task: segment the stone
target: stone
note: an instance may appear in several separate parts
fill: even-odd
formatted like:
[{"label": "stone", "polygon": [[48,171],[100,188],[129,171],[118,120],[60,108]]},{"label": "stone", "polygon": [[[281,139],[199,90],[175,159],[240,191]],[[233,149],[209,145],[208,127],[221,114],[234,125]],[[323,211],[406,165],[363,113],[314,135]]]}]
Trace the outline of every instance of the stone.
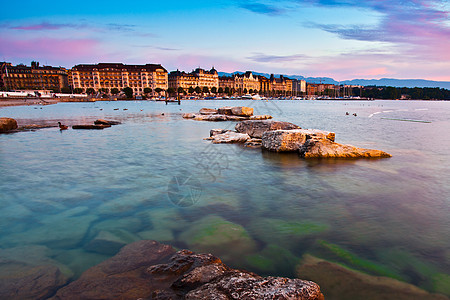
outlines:
[{"label": "stone", "polygon": [[102,119],[98,119],[93,123],[96,125],[118,125],[122,123],[118,121],[106,120]]},{"label": "stone", "polygon": [[157,228],[159,229],[156,229],[148,230],[137,233],[142,239],[150,240],[154,240],[163,243],[172,243],[175,239],[173,232],[169,229]]},{"label": "stone", "polygon": [[212,141],[212,143],[216,144],[225,143],[243,143],[250,139],[250,138],[249,134],[237,133],[233,131],[229,131],[221,134],[217,134],[211,137]]},{"label": "stone", "polygon": [[268,120],[247,120],[239,123],[235,126],[235,130],[240,133],[244,133],[248,134],[251,138],[262,138],[264,132],[268,131],[279,130],[301,129],[300,127],[294,124],[287,122],[276,121]]},{"label": "stone", "polygon": [[294,152],[299,150],[307,140],[314,138],[317,139],[325,139],[329,140],[333,142],[335,138],[335,133],[331,132],[312,129],[295,129],[291,130],[283,130],[267,131],[263,133],[262,140],[262,148],[270,151],[279,152]]},{"label": "stone", "polygon": [[262,143],[262,140],[260,139],[255,138],[251,138],[245,142],[244,145],[244,146],[253,148],[257,148],[261,147]]},{"label": "stone", "polygon": [[232,107],[231,110],[232,115],[239,116],[248,117],[253,116],[253,108],[247,107]]},{"label": "stone", "polygon": [[0,133],[5,132],[7,132],[18,128],[17,122],[15,119],[9,118],[0,118]]},{"label": "stone", "polygon": [[178,239],[186,243],[190,249],[200,252],[210,252],[221,257],[225,260],[232,257],[235,261],[243,259],[243,255],[247,255],[254,252],[256,248],[256,244],[245,229],[245,228],[238,224],[226,220],[218,216],[210,215],[212,216],[207,216],[191,224],[189,228],[180,234]]},{"label": "stone", "polygon": [[192,113],[185,113],[181,116],[184,118],[191,119],[196,117],[196,114]]},{"label": "stone", "polygon": [[247,120],[250,118],[248,117],[239,116],[231,115],[226,115],[227,120],[230,121],[242,121]]},{"label": "stone", "polygon": [[234,107],[228,106],[224,107],[218,109],[218,114],[225,115],[233,115],[232,108]]},{"label": "stone", "polygon": [[387,158],[392,156],[388,153],[384,152],[380,150],[366,149],[362,148],[358,148],[351,145],[345,145],[333,142],[329,140],[325,139],[308,139],[302,146],[299,150],[300,156],[306,158]]},{"label": "stone", "polygon": [[109,255],[113,255],[117,253],[122,247],[132,242],[139,240],[139,237],[132,234],[124,230],[115,230],[113,231],[100,231],[90,242],[86,244],[84,248],[88,251]]},{"label": "stone", "polygon": [[253,115],[255,116],[250,116],[250,120],[263,120],[272,119],[272,116],[270,115]]},{"label": "stone", "polygon": [[207,108],[203,108],[199,110],[199,112],[201,115],[205,115],[218,114],[218,110],[216,109]]},{"label": "stone", "polygon": [[302,262],[297,268],[297,276],[301,278],[312,280],[320,285],[326,299],[346,300],[349,299],[355,300],[376,299],[392,299],[401,300],[418,299],[443,300],[448,299],[445,295],[432,294],[413,285],[390,278],[386,277],[368,275],[342,266],[307,254],[302,257]]},{"label": "stone", "polygon": [[174,249],[170,246],[160,244],[154,241],[139,241],[123,247],[117,255],[87,270],[79,279],[60,289],[51,300],[62,299],[66,300],[87,299],[134,299],[150,297],[155,290],[162,288],[168,288],[168,284],[157,281],[147,277],[142,276],[147,268],[152,265],[164,263],[175,253]]},{"label": "stone", "polygon": [[211,130],[210,131],[210,137],[212,137],[218,134],[222,134],[230,131],[231,130],[221,129],[213,129]]},{"label": "stone", "polygon": [[195,115],[194,120],[201,121],[227,121],[227,117],[226,115],[218,114],[215,114],[211,115]]}]

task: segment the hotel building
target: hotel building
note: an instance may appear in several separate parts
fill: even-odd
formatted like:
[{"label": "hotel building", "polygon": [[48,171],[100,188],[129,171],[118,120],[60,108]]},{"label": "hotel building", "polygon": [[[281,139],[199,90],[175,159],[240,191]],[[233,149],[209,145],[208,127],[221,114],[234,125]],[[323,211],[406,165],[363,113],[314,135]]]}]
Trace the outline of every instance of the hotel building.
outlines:
[{"label": "hotel building", "polygon": [[51,90],[54,92],[63,92],[64,90],[68,90],[68,78],[66,69],[61,67],[44,66],[40,67],[38,62],[32,62],[30,66],[20,65],[14,66],[10,63],[6,62],[0,62],[0,89],[5,90]]},{"label": "hotel building", "polygon": [[213,68],[209,71],[204,70],[200,68],[198,68],[190,73],[183,72],[178,70],[172,72],[168,75],[169,87],[176,90],[180,87],[187,91],[190,87],[194,88],[198,87],[202,88],[207,86],[210,91],[214,86],[217,90],[219,87],[219,79],[218,72]]},{"label": "hotel building", "polygon": [[98,64],[82,64],[74,66],[69,73],[69,80],[73,89],[79,88],[85,91],[90,88],[107,93],[111,93],[111,89],[116,88],[120,91],[126,87],[130,87],[135,95],[143,94],[145,88],[151,88],[153,92],[158,88],[165,91],[168,87],[168,71],[159,64],[133,65],[125,65],[121,63],[100,63]]}]

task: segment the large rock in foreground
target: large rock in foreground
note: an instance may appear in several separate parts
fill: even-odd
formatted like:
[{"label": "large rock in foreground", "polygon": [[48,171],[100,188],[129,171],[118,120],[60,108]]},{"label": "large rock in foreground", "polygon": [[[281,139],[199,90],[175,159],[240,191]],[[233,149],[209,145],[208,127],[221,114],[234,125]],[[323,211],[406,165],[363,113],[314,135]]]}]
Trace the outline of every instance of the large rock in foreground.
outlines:
[{"label": "large rock in foreground", "polygon": [[289,152],[298,151],[303,145],[307,140],[315,138],[316,139],[326,139],[333,142],[335,138],[335,133],[331,132],[312,129],[296,129],[292,130],[283,130],[267,131],[263,134],[262,139],[262,148],[270,151],[281,152]]},{"label": "large rock in foreground", "polygon": [[124,247],[119,254],[88,270],[78,280],[59,290],[52,299],[131,299],[212,299],[289,299],[322,300],[323,296],[318,285],[313,282],[304,280],[273,277],[264,278],[249,272],[232,269],[222,263],[220,259],[210,254],[196,254],[187,250],[181,250],[176,253],[172,247],[160,244],[154,241],[139,241]]},{"label": "large rock in foreground", "polygon": [[11,118],[0,118],[0,133],[5,132],[7,132],[11,130],[17,129],[18,125],[16,120]]},{"label": "large rock in foreground", "polygon": [[276,121],[270,120],[247,120],[241,122],[237,124],[235,128],[237,132],[242,133],[247,133],[250,137],[255,138],[262,138],[264,132],[269,131],[278,130],[282,130],[301,129],[300,127],[294,124],[287,122]]},{"label": "large rock in foreground", "polygon": [[327,299],[344,300],[350,299],[355,300],[378,299],[388,299],[405,300],[416,299],[439,300],[448,300],[447,296],[428,293],[428,292],[410,284],[386,277],[374,276],[368,275],[342,266],[337,264],[320,259],[310,255],[304,255],[302,264],[297,267],[297,276],[303,278],[307,278],[320,284]]}]

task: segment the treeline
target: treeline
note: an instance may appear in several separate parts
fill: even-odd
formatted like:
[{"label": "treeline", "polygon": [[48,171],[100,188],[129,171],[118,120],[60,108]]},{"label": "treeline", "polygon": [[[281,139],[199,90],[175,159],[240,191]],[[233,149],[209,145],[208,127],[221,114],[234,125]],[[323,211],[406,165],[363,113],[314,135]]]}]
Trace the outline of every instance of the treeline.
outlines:
[{"label": "treeline", "polygon": [[402,88],[387,86],[389,87],[383,86],[384,87],[376,86],[367,86],[362,89],[358,88],[354,88],[352,92],[354,96],[359,96],[368,98],[379,99],[401,99],[424,100],[450,100],[450,90],[445,89],[441,88],[418,88],[420,87],[410,88],[402,87]]}]

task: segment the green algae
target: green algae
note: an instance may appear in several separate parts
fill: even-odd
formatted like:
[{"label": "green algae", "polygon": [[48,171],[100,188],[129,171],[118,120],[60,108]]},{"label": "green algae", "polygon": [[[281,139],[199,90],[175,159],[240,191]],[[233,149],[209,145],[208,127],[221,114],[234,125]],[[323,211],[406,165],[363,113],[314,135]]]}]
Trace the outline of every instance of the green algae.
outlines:
[{"label": "green algae", "polygon": [[450,275],[442,273],[438,273],[433,276],[432,279],[435,291],[446,295],[449,296],[450,296]]},{"label": "green algae", "polygon": [[258,253],[250,255],[246,257],[246,265],[249,269],[258,271],[265,275],[276,274],[282,274],[285,276],[293,276],[294,266],[301,260],[287,249],[286,249],[274,244],[268,245]]}]

